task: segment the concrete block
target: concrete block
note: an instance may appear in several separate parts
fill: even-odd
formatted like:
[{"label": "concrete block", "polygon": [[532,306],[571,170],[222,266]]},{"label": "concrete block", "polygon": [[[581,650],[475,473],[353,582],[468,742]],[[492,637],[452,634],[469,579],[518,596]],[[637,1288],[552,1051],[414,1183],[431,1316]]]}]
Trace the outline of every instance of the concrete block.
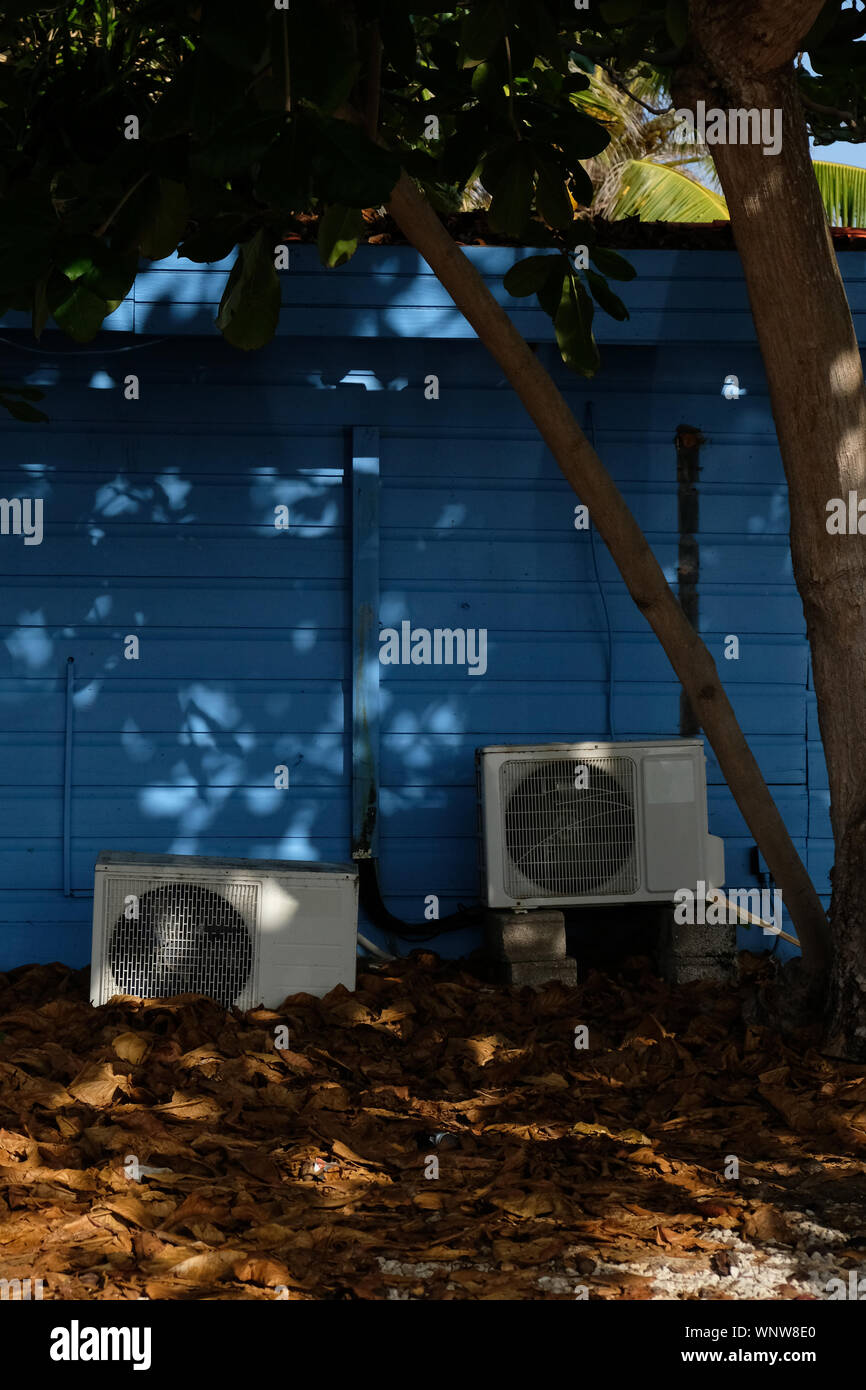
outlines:
[{"label": "concrete block", "polygon": [[735,958],[724,955],[670,955],[661,961],[660,972],[665,980],[671,984],[679,985],[702,981],[711,981],[721,983],[730,983],[733,979],[735,971]]},{"label": "concrete block", "polygon": [[523,960],[511,962],[507,961],[499,963],[499,977],[502,982],[517,987],[529,986],[537,989],[551,981],[557,981],[571,987],[575,987],[577,983],[577,970],[575,958],[566,956],[562,958],[535,961]]},{"label": "concrete block", "polygon": [[512,961],[546,961],[566,958],[566,939],[563,913],[555,910],[537,910],[521,913],[505,910],[488,912],[485,931],[487,951],[497,959]]},{"label": "concrete block", "polygon": [[672,921],[663,921],[660,937],[661,950],[670,950],[682,955],[721,954],[729,954],[735,952],[737,928],[735,924],[720,925],[679,924]]},{"label": "concrete block", "polygon": [[715,925],[675,923],[673,907],[661,908],[658,947],[659,972],[668,983],[681,984],[702,980],[725,982],[732,981],[735,971],[736,949],[736,924]]}]

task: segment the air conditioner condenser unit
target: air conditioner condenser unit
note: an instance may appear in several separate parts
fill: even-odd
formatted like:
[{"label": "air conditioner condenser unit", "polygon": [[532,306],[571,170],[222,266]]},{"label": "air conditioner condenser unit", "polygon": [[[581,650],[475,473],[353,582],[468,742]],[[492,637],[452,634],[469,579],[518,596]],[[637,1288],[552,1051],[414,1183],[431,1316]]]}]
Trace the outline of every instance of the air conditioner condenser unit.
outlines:
[{"label": "air conditioner condenser unit", "polygon": [[487,746],[476,751],[480,830],[482,892],[488,906],[495,908],[672,901],[677,890],[705,883],[707,890],[724,885],[724,847],[721,838],[708,834],[704,744],[696,738],[661,742],[592,742],[518,746]]},{"label": "air conditioner condenser unit", "polygon": [[99,1006],[118,993],[157,999],[191,991],[209,995],[228,1008],[277,1007],[287,995],[302,991],[321,996],[338,984],[355,988],[358,879],[353,865],[134,853],[107,851],[98,855],[95,874],[90,1002]]}]

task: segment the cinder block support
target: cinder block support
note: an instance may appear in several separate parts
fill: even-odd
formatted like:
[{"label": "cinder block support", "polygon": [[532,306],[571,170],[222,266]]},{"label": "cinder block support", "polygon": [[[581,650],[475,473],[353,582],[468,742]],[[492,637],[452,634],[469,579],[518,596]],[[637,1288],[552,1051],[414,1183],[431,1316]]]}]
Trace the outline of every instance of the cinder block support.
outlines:
[{"label": "cinder block support", "polygon": [[528,986],[534,988],[539,988],[551,981],[557,981],[571,987],[575,987],[577,983],[576,960],[568,955],[556,959],[537,961],[500,962],[500,978],[503,983],[518,987]]},{"label": "cinder block support", "polygon": [[486,922],[486,943],[488,951],[496,958],[511,961],[559,959],[566,956],[566,940],[563,912],[547,910],[532,910],[525,912],[515,912],[511,910],[490,910]]},{"label": "cinder block support", "polygon": [[487,950],[494,963],[495,977],[503,983],[518,986],[540,987],[553,979],[572,986],[576,984],[576,962],[566,954],[566,939],[563,913],[553,910],[532,910],[525,912],[506,910],[491,910],[487,916],[485,932]]},{"label": "cinder block support", "polygon": [[729,982],[734,978],[736,962],[736,928],[734,924],[718,926],[683,924],[674,922],[674,907],[665,905],[660,910],[660,924],[658,954],[659,972],[671,984],[682,984],[702,980]]}]

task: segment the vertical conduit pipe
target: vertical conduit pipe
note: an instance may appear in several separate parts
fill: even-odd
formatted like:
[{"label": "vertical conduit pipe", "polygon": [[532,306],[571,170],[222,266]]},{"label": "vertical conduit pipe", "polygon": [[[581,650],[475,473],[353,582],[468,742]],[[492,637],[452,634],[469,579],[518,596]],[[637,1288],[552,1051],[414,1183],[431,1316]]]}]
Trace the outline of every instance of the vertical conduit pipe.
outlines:
[{"label": "vertical conduit pipe", "polygon": [[353,804],[352,849],[354,859],[376,859],[378,851],[379,768],[379,652],[378,633],[379,577],[379,436],[376,428],[358,427],[353,429],[351,474],[352,498],[352,791]]},{"label": "vertical conduit pipe", "polygon": [[67,658],[66,672],[65,709],[64,776],[63,785],[63,891],[65,897],[72,897],[71,876],[71,802],[74,706],[74,657]]}]

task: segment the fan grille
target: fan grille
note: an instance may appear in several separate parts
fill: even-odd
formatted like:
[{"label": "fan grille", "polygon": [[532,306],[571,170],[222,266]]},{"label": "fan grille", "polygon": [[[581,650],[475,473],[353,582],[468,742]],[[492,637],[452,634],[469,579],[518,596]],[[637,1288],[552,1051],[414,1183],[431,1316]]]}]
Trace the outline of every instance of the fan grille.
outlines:
[{"label": "fan grille", "polygon": [[157,999],[189,991],[209,995],[227,1008],[236,1001],[241,1008],[250,1007],[256,967],[259,886],[255,883],[217,880],[194,881],[112,876],[106,886],[105,920],[107,929],[105,964],[110,977],[103,990],[106,998],[116,992]]},{"label": "fan grille", "polygon": [[623,756],[575,755],[549,760],[508,760],[500,768],[500,786],[505,848],[504,878],[506,892],[516,900],[531,898],[561,899],[604,894],[631,894],[639,889],[636,859],[636,768],[632,759]]}]

